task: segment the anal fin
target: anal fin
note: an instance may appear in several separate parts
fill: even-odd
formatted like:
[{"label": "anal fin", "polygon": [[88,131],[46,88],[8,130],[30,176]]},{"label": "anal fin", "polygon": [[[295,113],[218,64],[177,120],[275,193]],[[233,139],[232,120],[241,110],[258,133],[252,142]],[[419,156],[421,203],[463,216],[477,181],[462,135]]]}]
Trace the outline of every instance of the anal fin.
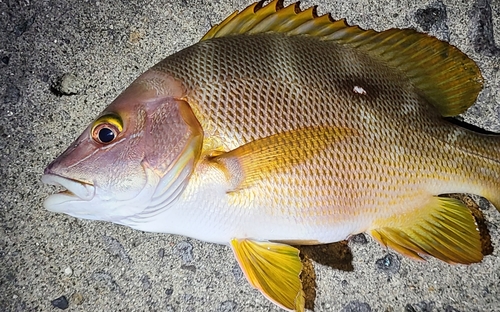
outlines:
[{"label": "anal fin", "polygon": [[464,203],[467,208],[471,211],[471,213],[475,220],[480,236],[482,247],[482,252],[483,256],[486,256],[492,254],[494,250],[491,240],[491,238],[486,222],[486,220],[479,206],[469,195],[463,194],[447,194],[443,196],[457,199]]},{"label": "anal fin", "polygon": [[430,255],[448,263],[458,263],[467,264],[480,262],[483,258],[480,234],[473,216],[468,208],[460,201],[456,199],[440,197],[431,197],[428,203],[423,207],[412,212],[394,216],[389,218],[376,220],[368,232],[380,243],[397,251],[406,256],[422,260],[422,255]]},{"label": "anal fin", "polygon": [[299,276],[302,270],[302,264],[299,255],[299,250],[291,246],[283,244],[267,242],[259,242],[246,239],[231,239],[231,246],[238,262],[247,279],[251,285],[257,289],[272,302],[289,311],[304,311],[305,302],[304,293],[302,289],[302,284]]}]

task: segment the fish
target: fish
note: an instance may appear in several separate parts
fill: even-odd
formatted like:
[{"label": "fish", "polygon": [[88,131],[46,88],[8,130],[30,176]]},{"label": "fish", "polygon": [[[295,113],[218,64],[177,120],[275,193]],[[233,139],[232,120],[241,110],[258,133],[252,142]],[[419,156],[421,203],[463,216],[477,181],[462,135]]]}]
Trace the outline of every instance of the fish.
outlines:
[{"label": "fish", "polygon": [[482,195],[495,206],[500,208],[500,136],[476,132],[449,121],[449,117],[457,116],[473,105],[484,83],[481,72],[473,60],[451,44],[411,29],[366,30],[318,13],[315,6],[302,10],[297,2],[285,6],[282,0],[256,2],[212,27],[200,41],[167,57],[146,71],[121,93],[43,173],[41,180],[65,189],[47,197],[43,204],[46,209],[79,218],[112,222],[144,231],[182,235],[208,242],[229,245],[249,283],[275,304],[288,311],[304,311],[304,294],[300,278],[302,267],[298,245],[318,245],[342,241],[358,233],[366,233],[382,245],[410,258],[421,260],[433,257],[451,264],[468,264],[482,261],[480,232],[471,211],[458,199],[440,196],[451,193],[468,193]]}]

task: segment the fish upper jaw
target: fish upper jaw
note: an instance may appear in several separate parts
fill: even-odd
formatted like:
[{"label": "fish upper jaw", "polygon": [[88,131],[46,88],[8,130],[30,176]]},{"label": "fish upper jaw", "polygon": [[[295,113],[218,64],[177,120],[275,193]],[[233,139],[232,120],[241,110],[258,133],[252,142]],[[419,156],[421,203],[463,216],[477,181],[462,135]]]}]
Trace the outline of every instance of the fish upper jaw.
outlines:
[{"label": "fish upper jaw", "polygon": [[75,217],[84,219],[108,221],[120,224],[129,225],[129,219],[140,214],[147,208],[151,201],[160,180],[156,172],[143,163],[142,166],[145,173],[145,179],[138,181],[136,188],[123,191],[101,187],[98,181],[92,182],[82,179],[76,179],[67,177],[60,174],[49,165],[42,176],[41,181],[46,184],[58,186],[65,188],[66,190],[53,194],[46,198],[43,204],[44,208],[52,212],[63,213]]},{"label": "fish upper jaw", "polygon": [[46,184],[60,186],[67,190],[50,195],[44,202],[44,206],[47,210],[57,212],[64,212],[64,203],[71,201],[89,201],[93,199],[95,195],[95,186],[89,183],[73,179],[68,178],[51,173],[46,170],[40,181]]}]

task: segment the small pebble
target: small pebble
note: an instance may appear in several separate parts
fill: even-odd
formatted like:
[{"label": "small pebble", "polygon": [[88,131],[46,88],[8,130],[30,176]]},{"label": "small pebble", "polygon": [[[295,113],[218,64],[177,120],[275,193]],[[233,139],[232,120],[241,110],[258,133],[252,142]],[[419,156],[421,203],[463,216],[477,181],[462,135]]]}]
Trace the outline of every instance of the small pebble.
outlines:
[{"label": "small pebble", "polygon": [[184,264],[187,264],[193,261],[194,257],[193,256],[193,248],[192,244],[186,241],[182,241],[177,244],[176,248],[180,255]]},{"label": "small pebble", "polygon": [[363,233],[358,234],[354,235],[349,238],[349,241],[351,241],[358,244],[367,244],[368,242],[367,238],[366,237]]},{"label": "small pebble", "polygon": [[243,273],[239,265],[237,264],[235,264],[232,269],[232,273],[236,281],[238,281],[243,278]]},{"label": "small pebble", "polygon": [[64,74],[63,76],[58,79],[57,80],[53,86],[53,89],[60,95],[74,95],[79,93],[81,87],[81,83],[75,75],[71,74]]},{"label": "small pebble", "polygon": [[160,248],[158,252],[158,255],[161,259],[164,258],[165,253],[165,249],[164,248]]},{"label": "small pebble", "polygon": [[182,297],[183,300],[188,303],[192,301],[193,301],[194,298],[192,294],[191,294],[185,293],[187,294],[183,294]]},{"label": "small pebble", "polygon": [[174,290],[171,288],[167,288],[165,291],[165,293],[167,296],[171,296],[173,294]]},{"label": "small pebble", "polygon": [[352,301],[341,309],[341,312],[370,312],[372,311],[371,306],[364,302],[360,302],[359,300],[355,300],[353,301]]},{"label": "small pebble", "polygon": [[150,280],[148,276],[146,275],[144,275],[141,279],[141,283],[144,290],[146,290],[151,289],[152,285]]},{"label": "small pebble", "polygon": [[435,303],[432,301],[429,302],[423,301],[420,302],[415,304],[413,304],[413,306],[417,311],[422,312],[430,312],[435,311]]},{"label": "small pebble", "polygon": [[144,38],[144,34],[140,31],[137,30],[133,31],[129,34],[129,42],[133,44],[137,44],[138,42]]},{"label": "small pebble", "polygon": [[72,301],[75,305],[79,305],[82,304],[84,299],[82,294],[78,292],[75,292],[71,297],[71,303]]},{"label": "small pebble", "polygon": [[2,64],[3,63],[6,65],[8,65],[10,60],[10,57],[8,56],[5,56],[1,57]]},{"label": "small pebble", "polygon": [[64,269],[64,274],[67,276],[71,276],[73,273],[73,271],[71,267],[68,267]]},{"label": "small pebble", "polygon": [[228,300],[221,303],[218,309],[218,312],[232,312],[236,311],[237,306],[236,302],[235,302],[231,300]]},{"label": "small pebble", "polygon": [[[432,301],[428,302],[424,301],[421,301],[421,302],[413,304],[407,304],[404,311],[407,312],[431,312],[436,310],[435,303]],[[446,309],[445,311],[458,311],[451,308],[454,310],[450,310]]]},{"label": "small pebble", "polygon": [[165,311],[166,312],[174,312],[176,311],[174,307],[171,305],[167,305]]},{"label": "small pebble", "polygon": [[187,270],[192,272],[195,273],[196,273],[196,266],[194,265],[190,265],[182,264],[181,267],[181,269]]},{"label": "small pebble", "polygon": [[391,254],[388,254],[382,258],[377,260],[376,263],[376,267],[379,271],[384,272],[388,274],[394,274],[398,272],[400,268],[400,263],[399,259],[395,256]]},{"label": "small pebble", "polygon": [[104,235],[103,238],[104,243],[107,245],[107,251],[112,255],[119,258],[124,262],[128,264],[132,262],[130,257],[123,246],[120,241],[115,238],[110,236]]},{"label": "small pebble", "polygon": [[62,296],[58,298],[51,301],[51,304],[55,307],[64,310],[68,308],[69,307],[69,303],[66,297],[64,296]]}]

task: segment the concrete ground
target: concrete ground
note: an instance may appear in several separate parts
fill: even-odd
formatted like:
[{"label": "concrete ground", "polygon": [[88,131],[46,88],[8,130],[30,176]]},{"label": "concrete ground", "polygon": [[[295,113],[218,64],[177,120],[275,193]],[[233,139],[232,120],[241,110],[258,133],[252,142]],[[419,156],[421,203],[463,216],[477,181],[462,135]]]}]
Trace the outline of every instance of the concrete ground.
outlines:
[{"label": "concrete ground", "polygon": [[[0,311],[53,311],[66,305],[62,296],[67,299],[71,311],[280,311],[246,283],[228,247],[200,242],[186,237],[145,233],[109,223],[79,220],[65,215],[50,213],[42,208],[42,201],[54,189],[41,184],[40,177],[45,166],[65,149],[99,112],[137,76],[162,58],[196,42],[210,27],[237,9],[244,9],[252,0],[230,0],[74,1],[55,0],[23,1],[0,0],[0,201]],[[370,239],[351,241],[354,271],[348,272],[336,270],[316,264],[317,286],[316,311],[500,311],[500,213],[482,200],[482,205],[496,250],[481,263],[468,266],[451,266],[435,260],[416,262],[386,250]],[[394,27],[418,29],[449,41],[476,60],[483,72],[486,85],[477,103],[464,117],[467,121],[500,133],[500,48],[494,44],[500,41],[500,1],[492,0],[455,1],[401,0],[331,0],[327,1],[303,1],[302,7],[320,3],[320,12],[331,12],[334,18],[346,18],[350,23],[380,30]]]}]

